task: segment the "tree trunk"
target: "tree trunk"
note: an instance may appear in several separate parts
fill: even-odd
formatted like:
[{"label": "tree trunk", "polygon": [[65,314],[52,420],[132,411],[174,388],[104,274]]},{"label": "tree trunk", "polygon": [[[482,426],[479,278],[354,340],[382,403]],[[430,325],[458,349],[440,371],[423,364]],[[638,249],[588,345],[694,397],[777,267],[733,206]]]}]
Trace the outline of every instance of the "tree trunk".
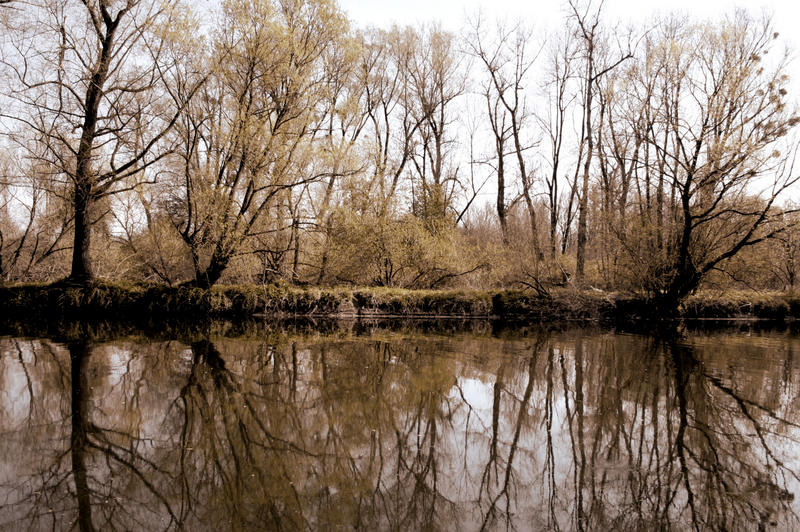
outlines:
[{"label": "tree trunk", "polygon": [[[92,167],[93,148],[97,133],[100,103],[104,94],[103,87],[107,80],[114,46],[114,35],[122,17],[128,9],[121,9],[113,19],[106,16],[106,6],[101,3],[105,28],[104,32],[97,26],[97,35],[101,40],[101,52],[87,89],[84,101],[84,113],[80,139],[76,156],[76,166],[74,178],[74,241],[71,280],[86,283],[94,278],[90,252],[90,241],[91,231],[90,208],[93,201],[93,185],[96,179]],[[97,13],[86,4],[92,15],[93,19],[97,17]]]},{"label": "tree trunk", "polygon": [[94,278],[90,252],[91,234],[91,222],[90,215],[91,193],[84,187],[76,186],[74,202],[74,231],[73,252],[70,279],[77,282],[86,283]]},{"label": "tree trunk", "polygon": [[587,235],[589,176],[593,154],[593,140],[591,115],[592,97],[592,71],[590,67],[587,77],[585,120],[585,126],[587,146],[587,152],[583,170],[581,196],[579,199],[579,215],[577,233],[576,274],[576,280],[580,282],[584,279]]},{"label": "tree trunk", "polygon": [[321,285],[324,283],[327,275],[327,269],[329,261],[330,247],[329,239],[333,228],[333,223],[330,217],[327,217],[325,224],[325,239],[321,261],[320,270],[317,279],[316,284]]},{"label": "tree trunk", "polygon": [[551,261],[555,262],[557,254],[557,231],[559,207],[558,190],[558,180],[559,156],[555,155],[553,163],[552,180],[549,189],[549,204],[550,209],[549,218],[549,252]]},{"label": "tree trunk", "polygon": [[213,286],[220,279],[222,274],[227,267],[230,259],[230,255],[219,252],[215,250],[208,265],[203,272],[196,276],[195,280],[189,284],[197,287],[206,290]]},{"label": "tree trunk", "polygon": [[529,216],[529,222],[531,233],[531,243],[536,260],[542,260],[542,255],[539,244],[538,235],[538,228],[536,220],[536,215],[534,205],[530,194],[529,187],[526,183],[523,188],[523,194],[528,212]]},{"label": "tree trunk", "polygon": [[[339,161],[334,162],[333,171],[333,175],[328,181],[319,216],[319,220],[323,223],[324,229],[324,240],[319,275],[318,273],[316,284],[321,285],[326,277],[329,258],[330,245],[329,240],[330,234],[333,228],[333,224],[328,211],[330,207],[330,202],[335,182],[335,176],[339,174]],[[294,223],[292,229],[294,230]]]},{"label": "tree trunk", "polygon": [[293,256],[292,263],[291,282],[294,284],[299,284],[300,280],[298,273],[299,264],[300,242],[299,219],[295,218],[292,224],[292,235],[294,242]]},{"label": "tree trunk", "polygon": [[509,242],[506,212],[505,195],[504,163],[502,150],[503,148],[502,142],[498,141],[498,159],[497,180],[498,188],[497,193],[496,208],[499,221],[501,228],[503,244],[508,246]]}]

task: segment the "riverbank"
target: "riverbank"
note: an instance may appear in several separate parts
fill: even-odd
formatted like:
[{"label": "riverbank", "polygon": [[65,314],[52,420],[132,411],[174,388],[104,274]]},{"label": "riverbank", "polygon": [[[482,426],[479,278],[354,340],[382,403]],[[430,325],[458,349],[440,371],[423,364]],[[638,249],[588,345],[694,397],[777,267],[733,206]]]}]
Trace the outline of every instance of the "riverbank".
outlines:
[{"label": "riverbank", "polygon": [[[487,291],[443,290],[434,291],[381,288],[300,288],[287,285],[251,285],[217,286],[207,290],[186,286],[173,287],[152,283],[117,283],[97,281],[85,286],[78,286],[65,283],[8,285],[0,287],[0,311],[8,316],[98,317],[109,318],[137,315],[150,317],[237,318],[252,316],[281,317],[300,316],[346,318],[405,317],[500,318],[539,321],[621,321],[654,319],[652,306],[643,296],[589,290],[558,289],[548,297],[514,290]],[[680,308],[680,317],[691,319],[723,319],[738,318],[792,320],[800,318],[800,296],[776,293],[736,292],[718,293],[704,292],[689,297]]]}]

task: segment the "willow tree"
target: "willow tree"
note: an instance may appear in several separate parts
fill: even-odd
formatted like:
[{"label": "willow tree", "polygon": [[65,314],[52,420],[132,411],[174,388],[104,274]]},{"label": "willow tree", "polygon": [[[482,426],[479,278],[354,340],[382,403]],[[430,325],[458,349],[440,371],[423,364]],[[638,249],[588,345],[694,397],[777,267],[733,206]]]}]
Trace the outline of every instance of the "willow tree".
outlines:
[{"label": "willow tree", "polygon": [[[320,285],[326,278],[330,247],[329,236],[333,228],[332,212],[336,209],[336,185],[342,176],[353,176],[359,173],[356,169],[363,165],[358,154],[359,140],[369,121],[365,100],[368,87],[361,82],[359,69],[363,63],[362,41],[354,38],[343,38],[338,46],[327,46],[323,59],[323,84],[325,88],[322,92],[319,126],[315,128],[319,133],[321,148],[319,160],[329,168],[329,174],[324,181],[315,201],[311,201],[314,218],[322,240],[322,249],[316,281]],[[299,241],[295,241],[295,258],[299,253]]]},{"label": "willow tree", "polygon": [[200,93],[190,104],[177,132],[181,145],[179,152],[182,161],[175,173],[175,184],[167,211],[190,252],[197,286],[208,287],[217,282],[233,258],[250,251],[253,237],[276,228],[263,226],[284,191],[322,179],[332,173],[324,164],[315,164],[313,139],[326,99],[324,52],[337,43],[347,29],[346,21],[332,1],[288,0],[226,0],[222,7],[222,18],[208,56],[199,60],[220,64]]},{"label": "willow tree", "polygon": [[363,93],[363,107],[368,119],[363,136],[364,144],[365,183],[351,196],[354,200],[352,207],[361,216],[368,215],[380,218],[394,215],[403,178],[407,171],[416,150],[422,117],[416,110],[410,66],[418,52],[419,42],[419,32],[411,27],[395,27],[390,31],[373,28],[361,33],[361,54],[356,76]]},{"label": "willow tree", "polygon": [[73,252],[70,279],[84,283],[94,278],[91,253],[92,226],[101,215],[94,209],[98,201],[130,186],[132,181],[150,181],[152,170],[171,150],[160,142],[174,124],[180,111],[163,112],[171,94],[167,87],[175,64],[169,41],[182,38],[186,25],[177,21],[181,13],[180,5],[151,0],[65,0],[61,1],[31,0],[11,5],[17,8],[12,16],[6,17],[6,31],[2,39],[2,65],[9,78],[7,92],[10,101],[0,115],[21,126],[13,138],[29,157],[52,169],[49,176],[54,188],[66,188],[73,210]]},{"label": "willow tree", "polygon": [[[637,174],[638,202],[658,200],[657,232],[645,221],[622,236],[634,274],[639,276],[639,282],[665,310],[674,309],[683,297],[694,291],[709,273],[720,268],[744,248],[757,244],[783,231],[781,197],[799,178],[792,168],[797,147],[792,134],[798,121],[796,110],[787,101],[786,57],[767,57],[778,38],[768,18],[756,20],[741,11],[721,21],[682,29],[662,24],[661,39],[643,48],[648,54],[637,59],[638,68],[632,68],[624,82],[640,85],[639,93],[647,94],[657,102],[648,106],[646,119],[628,120],[630,137],[640,138],[647,147],[628,151],[628,157],[637,157]],[[653,256],[643,257],[638,250],[656,250]],[[626,120],[612,116],[608,119],[621,125]]]}]

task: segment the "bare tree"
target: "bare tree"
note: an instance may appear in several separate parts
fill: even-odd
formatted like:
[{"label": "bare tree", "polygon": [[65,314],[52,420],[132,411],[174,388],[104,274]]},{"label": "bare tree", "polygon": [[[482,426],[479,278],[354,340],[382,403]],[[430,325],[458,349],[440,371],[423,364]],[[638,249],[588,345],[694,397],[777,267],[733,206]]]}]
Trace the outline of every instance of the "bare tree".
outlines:
[{"label": "bare tree", "polygon": [[656,75],[656,94],[660,101],[653,110],[657,117],[651,121],[637,121],[633,136],[643,138],[655,156],[646,159],[640,156],[639,166],[650,166],[650,172],[662,174],[674,199],[664,202],[661,182],[646,182],[637,186],[656,188],[664,221],[658,223],[661,251],[655,260],[639,256],[639,250],[657,249],[652,230],[627,236],[624,247],[634,261],[652,265],[642,271],[641,284],[665,310],[674,310],[680,300],[694,290],[709,273],[720,268],[743,249],[778,235],[788,228],[778,201],[798,179],[794,166],[797,146],[793,133],[799,120],[795,110],[787,104],[786,55],[766,63],[763,58],[772,48],[777,36],[768,18],[754,19],[740,11],[718,23],[691,27],[681,35],[682,46],[674,46],[670,34],[651,51],[660,55],[663,65]]},{"label": "bare tree", "polygon": [[580,40],[580,55],[583,61],[582,81],[583,85],[583,134],[586,147],[579,198],[576,263],[575,280],[582,281],[584,277],[586,252],[590,170],[593,162],[595,137],[593,118],[593,110],[596,85],[600,79],[624,61],[632,56],[631,52],[623,53],[619,59],[610,63],[603,60],[602,28],[600,24],[600,18],[603,2],[601,0],[594,9],[590,0],[584,7],[570,0],[571,18],[576,25],[576,38]]},{"label": "bare tree", "polygon": [[[126,188],[129,181],[152,181],[155,167],[171,150],[160,142],[176,121],[181,109],[164,114],[170,91],[165,87],[175,66],[168,40],[181,37],[177,28],[186,27],[178,19],[182,8],[148,0],[105,0],[52,2],[31,0],[10,23],[3,50],[2,65],[12,73],[8,95],[12,102],[0,116],[22,124],[25,138],[32,136],[38,147],[28,154],[54,169],[51,180],[68,186],[73,212],[73,255],[70,279],[86,283],[94,278],[91,253],[92,226],[96,221],[95,202]],[[20,140],[23,150],[31,144]],[[172,32],[161,31],[172,25]]]},{"label": "bare tree", "polygon": [[[519,23],[507,30],[502,24],[498,26],[496,43],[487,43],[483,36],[480,18],[474,22],[470,38],[467,44],[470,53],[479,59],[488,78],[482,92],[487,102],[489,119],[495,142],[497,161],[496,169],[498,182],[497,213],[507,242],[505,186],[505,156],[514,157],[528,214],[531,236],[531,245],[536,257],[541,255],[536,214],[533,198],[534,192],[533,175],[525,154],[536,145],[528,126],[533,116],[528,104],[525,88],[530,73],[535,63],[538,52],[531,54],[530,48],[532,37],[531,31]],[[506,143],[512,144],[506,149]]]},{"label": "bare tree", "polygon": [[419,42],[406,64],[409,87],[405,104],[410,108],[416,124],[417,140],[411,159],[416,173],[412,182],[412,203],[415,214],[435,227],[444,219],[451,206],[454,194],[458,190],[459,168],[451,162],[452,145],[456,142],[451,131],[454,119],[453,110],[455,100],[463,94],[465,87],[464,75],[456,52],[454,35],[435,27],[414,30]]},{"label": "bare tree", "polygon": [[[549,215],[549,254],[551,260],[555,260],[558,246],[558,227],[561,211],[561,194],[559,172],[563,169],[565,130],[569,127],[570,109],[576,97],[570,91],[570,83],[575,75],[574,69],[575,55],[574,45],[569,38],[558,39],[551,51],[548,75],[545,82],[546,97],[548,100],[547,111],[538,117],[547,139],[549,150],[546,164],[550,165],[550,173],[544,177]],[[582,153],[582,143],[579,148],[579,161]],[[568,226],[572,220],[566,221]]]},{"label": "bare tree", "polygon": [[[41,264],[69,249],[67,230],[72,221],[72,217],[63,195],[51,188],[47,178],[52,172],[37,161],[25,161],[8,155],[0,171],[0,243],[0,280],[40,280],[48,277],[51,272],[46,269],[42,272]],[[49,267],[57,271],[62,263],[54,264],[50,261]]]}]

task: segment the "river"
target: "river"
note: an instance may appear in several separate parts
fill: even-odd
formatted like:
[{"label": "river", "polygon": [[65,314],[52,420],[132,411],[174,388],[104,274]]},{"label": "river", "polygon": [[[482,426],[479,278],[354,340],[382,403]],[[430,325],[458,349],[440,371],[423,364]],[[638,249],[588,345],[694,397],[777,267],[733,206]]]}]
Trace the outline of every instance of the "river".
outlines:
[{"label": "river", "polygon": [[732,530],[795,529],[800,527],[800,332],[789,328],[764,328],[754,325],[684,327],[672,334],[637,334],[592,327],[499,327],[487,322],[390,325],[337,322],[325,324],[223,324],[159,330],[75,325],[44,333],[19,330],[0,337],[0,530],[23,530]]}]

